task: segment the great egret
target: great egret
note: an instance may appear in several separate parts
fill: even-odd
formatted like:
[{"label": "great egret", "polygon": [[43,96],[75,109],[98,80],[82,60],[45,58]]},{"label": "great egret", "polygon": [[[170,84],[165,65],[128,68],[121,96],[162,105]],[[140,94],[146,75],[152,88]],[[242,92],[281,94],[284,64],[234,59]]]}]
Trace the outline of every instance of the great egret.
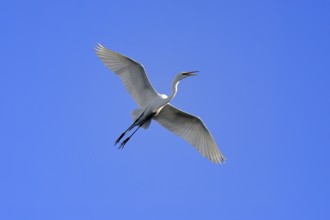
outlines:
[{"label": "great egret", "polygon": [[176,75],[172,84],[172,93],[169,97],[163,94],[158,94],[151,84],[144,69],[143,65],[128,57],[110,50],[98,43],[96,47],[96,52],[99,57],[107,67],[119,76],[128,91],[138,105],[140,107],[132,112],[133,122],[131,126],[119,136],[115,143],[116,146],[125,135],[125,134],[135,127],[137,127],[135,131],[121,143],[119,148],[124,148],[125,145],[140,127],[147,129],[153,119],[169,130],[173,132],[187,141],[195,147],[201,154],[215,163],[222,163],[226,160],[219,150],[211,134],[205,125],[199,117],[187,113],[175,107],[169,103],[177,93],[177,87],[180,81],[190,76],[195,76],[198,71],[182,72]]}]

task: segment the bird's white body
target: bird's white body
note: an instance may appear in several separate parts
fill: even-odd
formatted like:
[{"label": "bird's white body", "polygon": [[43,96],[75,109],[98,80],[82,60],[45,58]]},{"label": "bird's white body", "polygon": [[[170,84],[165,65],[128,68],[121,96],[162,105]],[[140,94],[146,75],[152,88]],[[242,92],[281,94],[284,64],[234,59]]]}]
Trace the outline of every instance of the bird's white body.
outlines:
[{"label": "bird's white body", "polygon": [[133,133],[121,143],[120,148],[123,148],[128,141],[140,127],[148,128],[153,118],[164,127],[181,137],[190,143],[203,155],[215,163],[221,163],[225,161],[225,158],[219,150],[211,134],[205,125],[199,117],[192,115],[174,107],[169,102],[173,99],[177,92],[178,85],[181,80],[190,76],[194,76],[196,71],[178,73],[172,82],[172,92],[169,97],[164,94],[160,94],[154,89],[149,80],[142,65],[130,58],[110,50],[109,50],[98,43],[96,50],[97,54],[105,64],[108,67],[119,76],[128,91],[139,106],[140,107],[132,112],[132,116],[134,121],[132,125],[116,140],[115,144],[119,143],[126,133],[135,127],[138,127]]},{"label": "bird's white body", "polygon": [[159,111],[170,101],[167,96],[163,94],[159,94],[157,97],[151,100],[149,105],[145,106],[144,111],[147,114],[154,114],[158,115]]},{"label": "bird's white body", "polygon": [[[136,119],[134,120],[138,119],[135,123],[136,127],[137,126],[144,122],[145,123],[141,126],[146,129],[148,128],[153,117],[157,116],[159,113],[163,108],[169,101],[168,97],[164,94],[158,94],[157,96],[150,100],[150,102],[145,106],[132,112],[132,114],[133,120]],[[136,115],[133,115],[135,113],[136,111]],[[142,115],[142,117],[138,117]]]}]

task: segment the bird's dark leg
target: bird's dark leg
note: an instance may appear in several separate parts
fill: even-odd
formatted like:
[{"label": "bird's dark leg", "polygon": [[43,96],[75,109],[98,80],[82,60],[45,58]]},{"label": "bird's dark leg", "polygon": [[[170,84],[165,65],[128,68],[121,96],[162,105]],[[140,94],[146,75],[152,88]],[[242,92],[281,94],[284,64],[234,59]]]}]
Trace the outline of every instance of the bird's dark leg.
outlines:
[{"label": "bird's dark leg", "polygon": [[123,149],[126,144],[130,139],[137,131],[144,123],[143,123],[141,124],[140,124],[134,132],[127,138],[121,143],[118,149]]},{"label": "bird's dark leg", "polygon": [[126,133],[128,130],[126,130],[126,131],[122,133],[119,137],[120,138],[117,138],[116,142],[115,140],[115,145],[118,144],[123,137]]},{"label": "bird's dark leg", "polygon": [[141,118],[143,114],[141,114],[132,124],[128,129],[123,132],[115,142],[115,144],[116,146],[125,135],[126,133],[130,131],[130,130],[136,126],[136,122]]},{"label": "bird's dark leg", "polygon": [[123,149],[125,145],[130,139],[137,131],[140,127],[144,125],[147,121],[152,119],[153,116],[154,118],[154,114],[150,115],[148,115],[150,116],[146,118],[142,123],[138,125],[137,129],[127,138],[121,143],[119,148],[117,149]]},{"label": "bird's dark leg", "polygon": [[130,127],[119,136],[119,138],[117,138],[116,142],[115,140],[115,145],[119,143],[122,138],[123,138],[125,134],[131,130],[132,128],[136,126],[135,124],[137,120],[130,126]]}]

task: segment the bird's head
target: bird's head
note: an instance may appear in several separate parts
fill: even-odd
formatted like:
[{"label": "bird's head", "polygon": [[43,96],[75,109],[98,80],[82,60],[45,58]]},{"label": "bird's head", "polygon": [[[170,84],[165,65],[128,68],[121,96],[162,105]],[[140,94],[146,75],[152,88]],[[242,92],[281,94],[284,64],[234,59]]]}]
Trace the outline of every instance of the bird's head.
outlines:
[{"label": "bird's head", "polygon": [[198,75],[196,73],[200,71],[191,71],[189,72],[182,72],[178,74],[177,75],[176,77],[178,81],[179,81],[190,76],[194,76]]}]

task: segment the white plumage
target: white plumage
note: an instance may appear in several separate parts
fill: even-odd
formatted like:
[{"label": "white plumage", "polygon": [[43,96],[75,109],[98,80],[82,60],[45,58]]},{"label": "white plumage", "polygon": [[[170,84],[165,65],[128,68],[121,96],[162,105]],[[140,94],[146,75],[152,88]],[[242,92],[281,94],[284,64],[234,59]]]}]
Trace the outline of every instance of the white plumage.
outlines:
[{"label": "white plumage", "polygon": [[145,72],[143,65],[126,56],[119,54],[104,47],[99,43],[96,48],[97,54],[107,67],[119,76],[128,91],[132,96],[136,103],[141,107],[146,106],[149,100],[154,98],[158,96],[158,94],[153,87],[150,82]]},{"label": "white plumage", "polygon": [[134,110],[132,114],[134,121],[132,125],[116,140],[115,144],[119,143],[126,133],[137,126],[137,129],[127,138],[122,142],[119,148],[123,148],[128,141],[140,127],[148,128],[152,119],[156,120],[161,125],[187,141],[195,147],[201,154],[215,163],[222,163],[226,160],[219,150],[211,134],[205,125],[199,117],[190,114],[178,109],[169,103],[172,98],[176,95],[179,82],[183,79],[190,76],[194,76],[196,71],[178,73],[172,83],[172,93],[168,98],[166,95],[157,93],[151,84],[144,69],[143,65],[128,57],[110,50],[99,44],[96,46],[96,53],[107,67],[119,76],[128,91],[138,105],[139,109]]}]

